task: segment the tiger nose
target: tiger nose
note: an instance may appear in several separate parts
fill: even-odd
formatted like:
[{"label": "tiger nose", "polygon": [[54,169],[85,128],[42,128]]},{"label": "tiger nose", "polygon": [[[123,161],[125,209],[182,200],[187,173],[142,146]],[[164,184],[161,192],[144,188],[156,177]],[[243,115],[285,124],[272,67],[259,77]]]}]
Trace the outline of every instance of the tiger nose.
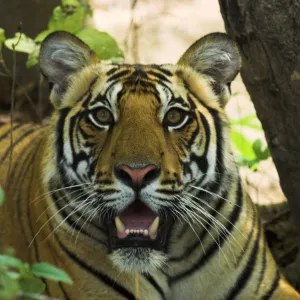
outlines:
[{"label": "tiger nose", "polygon": [[133,168],[127,165],[121,165],[115,169],[115,173],[116,177],[122,181],[122,182],[131,187],[138,190],[144,185],[150,183],[156,179],[159,175],[160,173],[160,169],[155,166],[156,165],[151,164],[141,168]]}]

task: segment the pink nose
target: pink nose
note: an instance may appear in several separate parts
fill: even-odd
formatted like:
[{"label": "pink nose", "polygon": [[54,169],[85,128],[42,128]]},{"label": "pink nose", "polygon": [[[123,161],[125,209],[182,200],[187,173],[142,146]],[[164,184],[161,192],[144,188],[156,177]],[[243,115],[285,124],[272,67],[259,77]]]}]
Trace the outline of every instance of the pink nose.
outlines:
[{"label": "pink nose", "polygon": [[127,165],[120,165],[116,172],[117,177],[132,187],[136,188],[140,188],[144,183],[152,181],[159,175],[159,169],[154,165],[147,165],[146,167],[140,168],[132,168]]}]

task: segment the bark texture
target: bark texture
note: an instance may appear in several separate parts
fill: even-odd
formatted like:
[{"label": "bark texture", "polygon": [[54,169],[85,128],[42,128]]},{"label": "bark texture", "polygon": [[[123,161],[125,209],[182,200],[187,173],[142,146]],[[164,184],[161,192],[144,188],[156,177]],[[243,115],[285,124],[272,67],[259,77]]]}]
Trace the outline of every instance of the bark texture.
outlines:
[{"label": "bark texture", "polygon": [[241,75],[254,104],[259,118],[263,126],[270,151],[279,174],[281,186],[288,200],[293,219],[296,223],[300,232],[300,16],[300,0],[219,0],[221,11],[225,24],[226,31],[239,45],[242,57],[242,66]]}]

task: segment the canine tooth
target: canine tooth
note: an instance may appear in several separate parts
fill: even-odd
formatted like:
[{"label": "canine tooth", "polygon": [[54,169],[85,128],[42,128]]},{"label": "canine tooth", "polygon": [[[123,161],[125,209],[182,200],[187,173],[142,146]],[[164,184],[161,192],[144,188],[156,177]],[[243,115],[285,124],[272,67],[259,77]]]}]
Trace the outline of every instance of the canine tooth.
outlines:
[{"label": "canine tooth", "polygon": [[157,216],[151,225],[148,230],[149,230],[149,235],[154,235],[152,236],[156,235],[159,225],[159,217],[158,218]]},{"label": "canine tooth", "polygon": [[148,236],[148,230],[147,229],[143,231],[143,234],[146,236]]},{"label": "canine tooth", "polygon": [[130,231],[129,229],[126,229],[125,232],[127,235],[131,232]]},{"label": "canine tooth", "polygon": [[122,222],[119,217],[116,217],[115,220],[115,224],[118,231],[123,233],[125,231],[125,227],[123,223]]}]

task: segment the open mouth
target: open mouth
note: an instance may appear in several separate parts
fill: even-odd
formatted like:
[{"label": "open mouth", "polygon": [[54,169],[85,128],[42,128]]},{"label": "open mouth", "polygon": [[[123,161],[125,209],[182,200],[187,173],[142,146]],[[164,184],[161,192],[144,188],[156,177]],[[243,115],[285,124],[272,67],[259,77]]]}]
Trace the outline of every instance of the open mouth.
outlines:
[{"label": "open mouth", "polygon": [[139,200],[136,200],[122,212],[111,221],[108,223],[109,233],[109,242],[111,251],[118,248],[131,247],[146,247],[161,250],[164,246],[166,241],[168,230],[171,225],[171,221],[163,220],[145,204]]}]

